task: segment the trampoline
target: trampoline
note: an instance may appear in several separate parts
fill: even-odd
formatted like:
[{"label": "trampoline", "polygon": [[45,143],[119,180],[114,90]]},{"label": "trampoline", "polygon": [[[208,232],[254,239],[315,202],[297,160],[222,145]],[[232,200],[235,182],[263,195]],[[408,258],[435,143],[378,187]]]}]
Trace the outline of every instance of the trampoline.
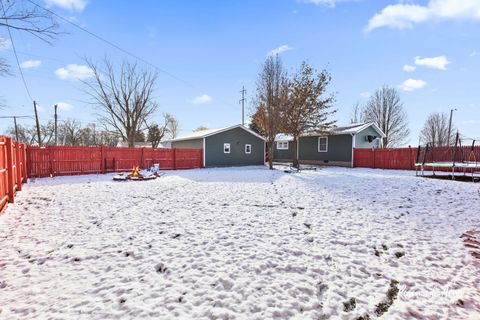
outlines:
[{"label": "trampoline", "polygon": [[461,173],[465,177],[470,174],[473,182],[480,181],[480,146],[477,140],[473,139],[463,138],[457,133],[454,146],[437,146],[433,143],[428,143],[424,146],[418,146],[415,166],[417,175],[425,176],[425,171],[431,171],[434,178],[436,175],[436,171],[445,172],[449,172],[453,181]]}]

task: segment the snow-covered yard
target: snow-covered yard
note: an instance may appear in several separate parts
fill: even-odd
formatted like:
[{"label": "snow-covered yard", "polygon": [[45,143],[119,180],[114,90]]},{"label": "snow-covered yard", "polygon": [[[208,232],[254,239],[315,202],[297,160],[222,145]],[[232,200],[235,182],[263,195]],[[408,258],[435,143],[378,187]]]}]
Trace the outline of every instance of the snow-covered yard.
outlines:
[{"label": "snow-covered yard", "polygon": [[291,174],[254,167],[169,172],[160,179],[142,182],[112,182],[111,175],[67,177],[37,180],[28,184],[0,218],[0,319],[175,319],[363,319],[381,317],[385,319],[480,319],[480,265],[464,246],[460,236],[464,231],[480,229],[480,184],[446,181],[418,178],[411,172],[334,168]]}]

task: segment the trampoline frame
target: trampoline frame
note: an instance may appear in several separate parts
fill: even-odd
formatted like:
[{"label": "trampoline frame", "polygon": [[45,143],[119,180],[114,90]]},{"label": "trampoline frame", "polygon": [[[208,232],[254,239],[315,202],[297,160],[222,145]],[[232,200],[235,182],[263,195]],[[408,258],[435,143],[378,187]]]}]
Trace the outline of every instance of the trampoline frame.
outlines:
[{"label": "trampoline frame", "polygon": [[[432,173],[435,177],[435,168],[451,168],[451,172],[452,180],[455,180],[456,168],[463,169],[464,177],[470,170],[472,177],[472,181],[475,181],[475,174],[480,172],[480,159],[476,159],[475,152],[475,140],[473,140],[468,158],[469,159],[465,159],[465,155],[462,148],[460,137],[458,132],[457,132],[455,144],[453,151],[452,161],[440,161],[436,162],[433,158],[433,149],[436,148],[429,143],[426,144],[422,159],[420,159],[421,155],[422,147],[418,147],[415,165],[417,177],[419,174],[419,168],[421,172],[421,176],[425,176],[425,168],[432,168]],[[463,153],[461,154],[462,161],[455,161],[459,149]],[[429,151],[432,157],[432,162],[426,162]]]}]

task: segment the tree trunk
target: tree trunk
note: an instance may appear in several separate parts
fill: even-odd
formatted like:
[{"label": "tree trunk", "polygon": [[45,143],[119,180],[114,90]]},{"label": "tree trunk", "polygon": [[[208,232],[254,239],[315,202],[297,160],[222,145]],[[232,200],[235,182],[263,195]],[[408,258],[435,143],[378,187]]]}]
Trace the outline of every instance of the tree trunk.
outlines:
[{"label": "tree trunk", "polygon": [[294,140],[292,142],[292,148],[293,156],[292,154],[293,163],[293,167],[298,169],[299,167],[299,161],[297,155],[298,142],[296,137],[294,137]]},{"label": "tree trunk", "polygon": [[269,169],[272,170],[273,170],[273,156],[274,146],[274,142],[269,142],[268,145],[268,155]]},{"label": "tree trunk", "polygon": [[135,132],[129,132],[128,135],[128,147],[133,148],[135,147]]}]

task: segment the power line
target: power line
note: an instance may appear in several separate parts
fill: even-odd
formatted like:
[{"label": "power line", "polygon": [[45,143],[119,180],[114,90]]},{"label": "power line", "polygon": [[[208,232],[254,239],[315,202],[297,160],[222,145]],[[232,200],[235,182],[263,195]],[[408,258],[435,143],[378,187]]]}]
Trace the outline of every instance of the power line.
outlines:
[{"label": "power line", "polygon": [[107,44],[128,55],[134,58],[143,62],[148,65],[178,81],[182,82],[190,87],[194,88],[194,85],[185,80],[180,78],[169,72],[165,70],[160,68],[157,66],[127,50],[108,40],[103,37],[96,34],[79,25],[74,22],[59,15],[53,11],[40,5],[35,2],[31,0],[26,0],[29,2],[39,8],[44,10],[69,24],[70,24],[86,33]]},{"label": "power line", "polygon": [[33,101],[33,99],[31,95],[28,87],[21,67],[20,64],[16,49],[15,43],[14,43],[10,28],[10,26],[6,17],[6,12],[2,1],[0,1],[0,2],[4,16],[5,24],[7,27],[7,29],[11,43],[14,54],[19,71],[26,91],[31,101]]},{"label": "power line", "polygon": [[[129,51],[101,36],[96,34],[93,32],[62,16],[47,8],[46,8],[31,0],[26,0],[35,6],[51,14],[65,22],[92,36],[97,39],[130,56],[152,67],[158,71],[165,74],[174,79],[194,89],[198,89],[197,87],[188,81],[181,78],[166,70],[165,70]],[[228,102],[220,100],[221,101],[226,104],[235,107],[230,103]]]}]

